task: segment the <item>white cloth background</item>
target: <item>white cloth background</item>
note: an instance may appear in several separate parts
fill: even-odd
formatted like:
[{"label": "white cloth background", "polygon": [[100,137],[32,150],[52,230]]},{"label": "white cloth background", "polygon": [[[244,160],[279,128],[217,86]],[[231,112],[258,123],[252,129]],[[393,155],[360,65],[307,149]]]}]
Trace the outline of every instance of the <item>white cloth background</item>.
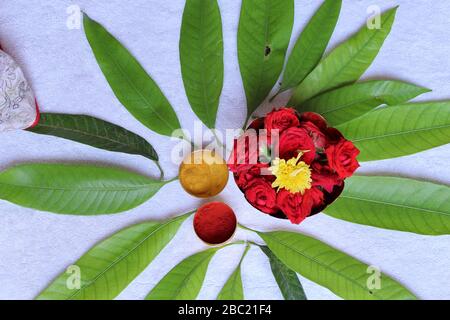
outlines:
[{"label": "white cloth background", "polygon": [[[192,129],[195,118],[186,98],[180,73],[178,46],[179,32],[184,1],[142,0],[2,0],[0,4],[0,41],[5,50],[18,60],[28,77],[43,111],[93,115],[123,126],[143,136],[153,144],[159,153],[168,177],[176,176],[178,167],[170,162],[170,152],[174,142],[151,132],[132,117],[115,98],[95,61],[82,30],[69,30],[66,26],[66,7],[76,4],[106,27],[129,48],[160,86],[179,115],[185,128]],[[56,276],[98,241],[127,226],[141,221],[163,219],[194,209],[204,202],[188,196],[177,182],[167,186],[151,200],[132,211],[110,216],[84,217],[57,215],[23,208],[0,200],[0,299],[32,299]],[[232,181],[218,199],[225,201],[235,209],[241,223],[263,230],[286,229],[309,234],[370,264],[380,267],[382,271],[397,279],[423,299],[450,299],[450,236],[433,237],[383,230],[344,222],[320,214],[297,227],[260,214],[248,205]],[[332,41],[333,47],[358,29],[366,20],[368,6],[376,4],[385,9],[400,3],[397,19],[391,34],[376,61],[364,78],[396,78],[432,88],[434,92],[421,96],[420,100],[450,99],[450,2],[445,0],[344,0],[340,21]],[[114,165],[156,176],[158,171],[151,162],[141,157],[103,151],[61,139],[21,132],[0,135],[0,170],[20,163],[39,162],[69,162]],[[218,129],[241,127],[245,111],[245,99],[237,61],[236,36],[240,6],[240,0],[219,0],[224,26],[225,58],[225,83],[220,105]],[[426,179],[446,184],[450,183],[450,144],[412,156],[364,164],[360,172]],[[162,253],[118,298],[123,299],[141,299],[175,265],[189,255],[204,248],[195,237],[189,219],[174,240]],[[256,248],[252,248],[243,264],[243,278],[246,299],[277,299],[282,298],[270,270],[267,258]],[[212,261],[199,299],[214,299],[239,260],[243,246],[234,246],[221,251]],[[293,41],[321,1],[297,0]],[[301,278],[308,297],[312,299],[336,299],[331,292]],[[237,238],[246,238],[246,232],[238,232]],[[286,101],[281,98],[276,105]]]}]

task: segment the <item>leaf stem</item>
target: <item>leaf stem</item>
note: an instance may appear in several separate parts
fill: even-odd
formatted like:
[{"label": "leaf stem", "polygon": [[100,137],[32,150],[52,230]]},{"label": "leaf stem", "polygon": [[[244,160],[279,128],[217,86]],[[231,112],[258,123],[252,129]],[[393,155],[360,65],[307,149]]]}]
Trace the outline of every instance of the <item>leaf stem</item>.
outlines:
[{"label": "leaf stem", "polygon": [[242,244],[246,244],[246,241],[242,240],[238,240],[240,241],[236,241],[231,243],[226,244],[219,248],[221,249],[229,246]]},{"label": "leaf stem", "polygon": [[252,245],[259,247],[261,247],[265,245],[263,244],[259,244],[255,242],[251,241],[248,241],[249,244]]},{"label": "leaf stem", "polygon": [[283,92],[282,88],[281,88],[269,99],[269,103],[272,103],[279,94]]},{"label": "leaf stem", "polygon": [[254,230],[243,225],[239,223],[238,222],[238,226],[243,229],[249,231],[256,233],[258,233],[258,231]]},{"label": "leaf stem", "polygon": [[159,161],[155,161],[155,163],[157,167],[160,172],[160,175],[159,180],[162,181],[164,180],[164,172]]},{"label": "leaf stem", "polygon": [[169,180],[166,180],[165,183],[168,184],[175,181],[179,179],[179,176],[177,176]]},{"label": "leaf stem", "polygon": [[211,131],[212,131],[216,141],[217,141],[218,144],[222,149],[223,150],[227,152],[231,152],[231,149],[230,149],[221,141],[216,133],[216,129],[211,129]]},{"label": "leaf stem", "polygon": [[248,113],[246,117],[246,120],[245,121],[242,129],[245,131],[247,129],[248,123],[253,114],[254,113]]},{"label": "leaf stem", "polygon": [[[238,223],[238,226],[243,229],[248,231],[253,232],[257,234],[259,234],[259,231],[254,230],[245,226],[242,226],[244,225]],[[246,241],[247,244],[254,245],[259,247],[263,246],[262,245],[252,241]]]},{"label": "leaf stem", "polygon": [[173,220],[186,218],[192,215],[196,212],[196,208],[195,210],[190,211],[183,214],[172,219],[175,219]]},{"label": "leaf stem", "polygon": [[187,137],[185,133],[184,134],[184,130],[181,130],[182,134],[182,136],[178,138],[180,138],[180,139],[185,141],[191,145],[191,149],[192,151],[196,149],[196,146],[192,140],[191,142],[191,139]]},{"label": "leaf stem", "polygon": [[240,260],[239,265],[239,266],[241,265],[243,261],[251,246],[251,242],[247,242],[246,248],[245,249]]},{"label": "leaf stem", "polygon": [[225,146],[219,138],[216,132],[216,129],[211,129],[212,132],[214,136],[216,141],[219,145],[221,148],[225,148]]}]

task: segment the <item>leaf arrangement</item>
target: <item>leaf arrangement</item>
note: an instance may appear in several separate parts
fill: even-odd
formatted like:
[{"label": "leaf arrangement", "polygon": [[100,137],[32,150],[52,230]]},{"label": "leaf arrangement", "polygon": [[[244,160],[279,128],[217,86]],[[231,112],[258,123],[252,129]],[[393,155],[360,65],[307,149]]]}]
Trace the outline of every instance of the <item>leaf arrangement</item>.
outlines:
[{"label": "leaf arrangement", "polygon": [[[392,28],[397,8],[386,11],[381,18],[381,29],[369,29],[365,26],[352,37],[325,55],[340,13],[342,0],[325,0],[298,38],[286,62],[286,56],[294,21],[294,0],[242,0],[238,37],[238,59],[247,100],[248,119],[275,88],[278,93],[293,89],[290,105],[301,112],[310,111],[322,114],[332,125],[336,125],[361,151],[360,161],[380,160],[407,155],[450,143],[450,102],[408,103],[411,99],[430,90],[411,84],[394,80],[358,81],[376,57]],[[15,167],[0,173],[0,198],[26,207],[63,214],[86,215],[111,214],[131,209],[138,206],[156,194],[168,181],[154,179],[115,168],[53,164],[29,164]],[[450,187],[443,185],[395,177],[355,176],[349,180],[342,195],[325,213],[336,218],[359,224],[427,235],[450,235]],[[415,299],[414,295],[400,284],[386,275],[381,276],[383,286],[378,290],[371,290],[366,286],[367,265],[320,241],[298,233],[280,231],[264,233],[244,228],[258,234],[267,245],[257,245],[268,258],[275,278],[285,299],[307,299],[296,273],[300,274],[346,299]],[[186,214],[165,222],[147,222],[124,229],[93,247],[75,264],[84,270],[80,288],[72,290],[67,287],[68,274],[63,273],[39,295],[38,299],[113,299],[136,277],[142,272],[171,240],[180,226],[190,215]],[[224,73],[222,25],[219,6],[216,0],[186,0],[179,43],[182,76],[187,96],[193,110],[202,122],[212,130],[215,126]],[[173,130],[182,128],[177,115],[158,86],[126,48],[102,26],[85,15],[83,27],[96,59],[115,95],[135,118],[154,132],[170,136]],[[158,155],[148,142],[128,130],[102,120],[82,115],[44,114],[39,125],[31,130],[36,133],[56,136],[106,150],[143,156],[158,163]],[[210,261],[222,247],[214,247],[187,258],[172,269],[147,295],[147,299],[195,299],[200,291]],[[248,244],[239,263],[219,294],[218,299],[245,299],[240,268],[248,250]],[[283,72],[281,86],[274,87]]]}]

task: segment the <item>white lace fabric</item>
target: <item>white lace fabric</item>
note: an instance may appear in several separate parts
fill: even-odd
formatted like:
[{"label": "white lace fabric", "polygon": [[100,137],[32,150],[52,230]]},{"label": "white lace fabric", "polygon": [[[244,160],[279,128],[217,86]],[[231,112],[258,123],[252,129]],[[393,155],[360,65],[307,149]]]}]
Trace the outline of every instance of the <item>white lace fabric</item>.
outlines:
[{"label": "white lace fabric", "polygon": [[34,124],[38,116],[38,112],[35,100],[34,95],[21,69],[15,61],[7,54],[0,49],[0,132],[24,129],[28,128]]}]

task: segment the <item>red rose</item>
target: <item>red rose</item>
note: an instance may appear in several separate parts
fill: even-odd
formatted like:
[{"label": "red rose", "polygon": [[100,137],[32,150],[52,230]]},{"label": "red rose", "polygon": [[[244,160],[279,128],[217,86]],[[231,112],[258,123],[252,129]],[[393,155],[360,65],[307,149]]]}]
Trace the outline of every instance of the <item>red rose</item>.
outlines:
[{"label": "red rose", "polygon": [[254,179],[259,177],[263,178],[269,182],[273,182],[275,178],[273,175],[264,175],[263,169],[269,169],[269,164],[260,163],[255,165],[247,166],[238,169],[237,173],[235,175],[235,180],[239,188],[246,189],[250,182]]},{"label": "red rose", "polygon": [[354,145],[351,141],[346,140],[342,140],[335,145],[331,145],[326,149],[326,153],[330,168],[336,171],[340,178],[343,179],[347,178],[353,175],[353,174],[359,166],[357,158],[360,152]]},{"label": "red rose", "polygon": [[295,110],[291,108],[280,108],[279,110],[275,110],[267,114],[265,121],[265,128],[270,136],[271,130],[279,130],[280,135],[284,130],[293,127],[297,127],[300,123],[299,119]]},{"label": "red rose", "polygon": [[311,188],[302,195],[301,193],[291,193],[285,189],[281,190],[278,194],[277,199],[277,203],[279,207],[292,223],[299,224],[310,215],[313,209],[323,205],[324,201],[324,194],[317,188]]},{"label": "red rose", "polygon": [[259,210],[265,213],[270,214],[275,214],[278,210],[276,203],[276,193],[269,182],[262,178],[255,178],[250,182],[245,190],[245,196],[249,203]]},{"label": "red rose", "polygon": [[282,133],[279,140],[279,148],[280,158],[287,160],[297,157],[299,152],[305,152],[301,159],[307,164],[311,164],[314,160],[316,155],[316,151],[314,143],[312,139],[306,130],[302,128],[289,128]]},{"label": "red rose", "polygon": [[322,164],[318,162],[314,162],[312,165],[312,178],[313,182],[312,185],[317,187],[321,187],[329,193],[332,193],[335,186],[337,185],[341,185],[343,181],[340,178],[338,174],[327,165]]},{"label": "red rose", "polygon": [[302,116],[300,118],[301,122],[311,122],[321,130],[325,130],[327,127],[328,126],[326,120],[319,114],[312,112],[306,112],[300,115]]},{"label": "red rose", "polygon": [[324,149],[327,143],[327,138],[326,136],[319,127],[317,127],[314,123],[310,122],[304,122],[302,123],[301,123],[300,127],[305,129],[309,134],[313,141],[316,149]]}]

